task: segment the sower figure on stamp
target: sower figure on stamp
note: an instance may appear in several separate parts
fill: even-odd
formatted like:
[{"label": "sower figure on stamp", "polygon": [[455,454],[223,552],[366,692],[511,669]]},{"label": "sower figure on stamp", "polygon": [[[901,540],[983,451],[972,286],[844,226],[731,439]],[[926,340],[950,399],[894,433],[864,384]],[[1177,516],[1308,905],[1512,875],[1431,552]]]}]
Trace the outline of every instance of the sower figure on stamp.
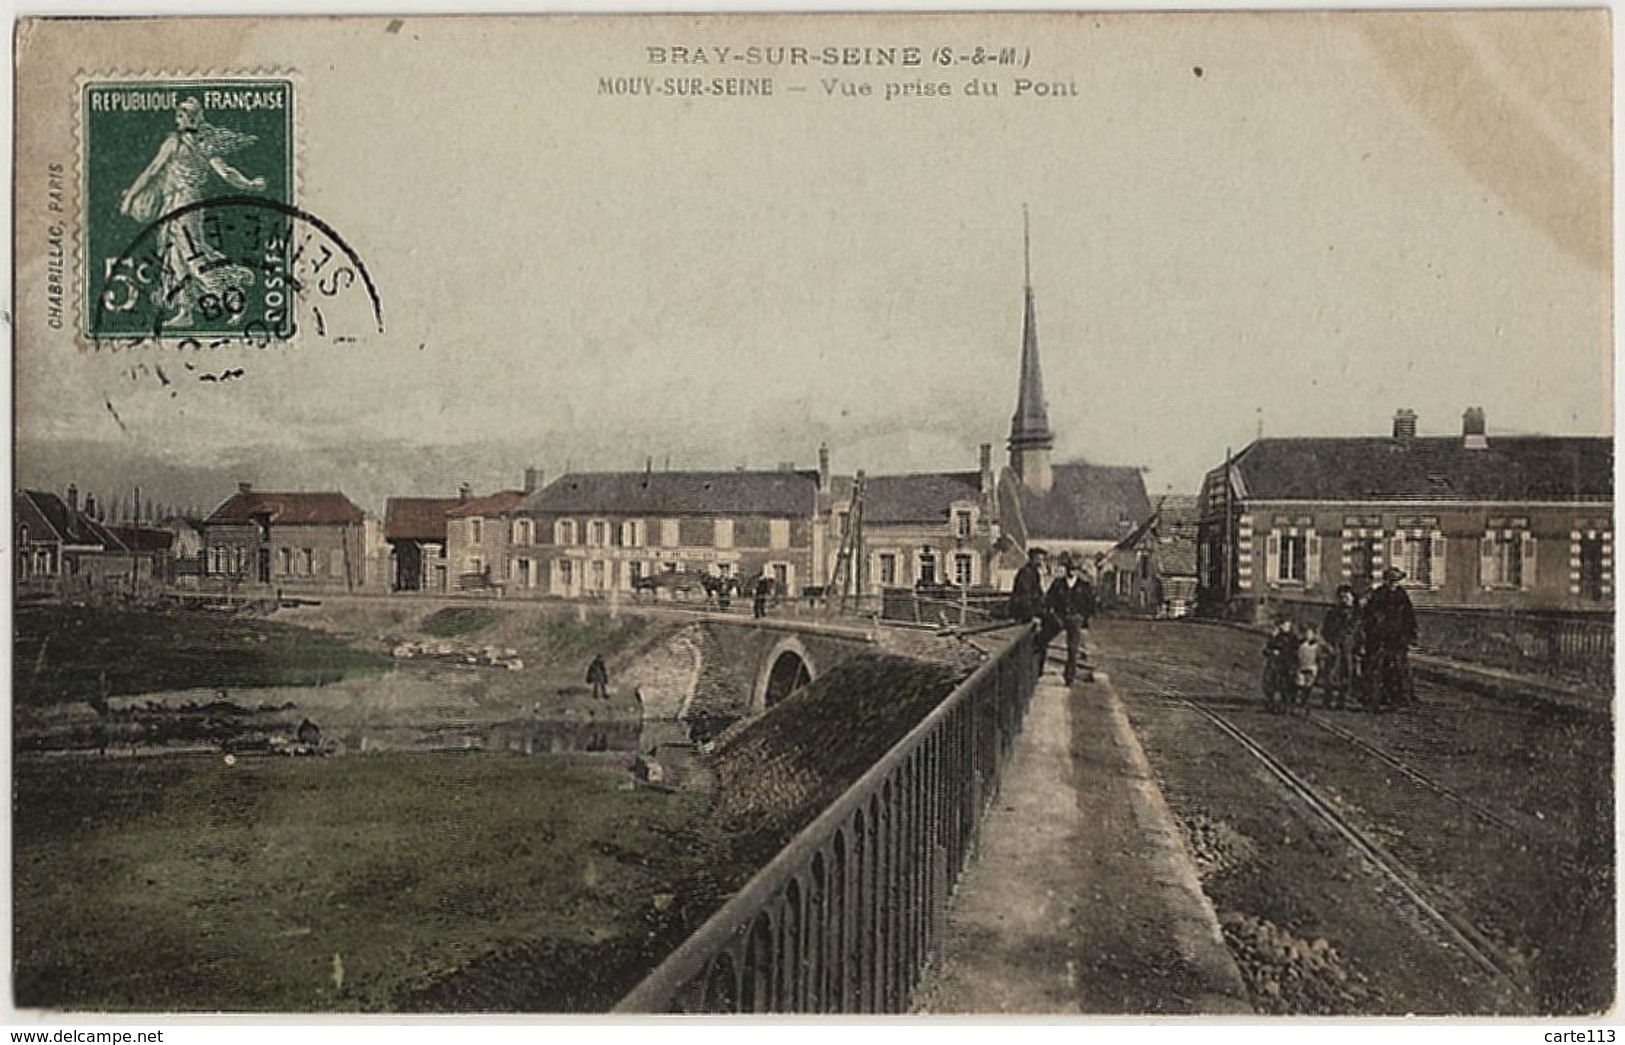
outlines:
[{"label": "sower figure on stamp", "polygon": [[1390,567],[1383,572],[1383,584],[1369,595],[1362,616],[1366,652],[1363,666],[1370,699],[1378,708],[1385,710],[1414,701],[1408,665],[1408,648],[1416,642],[1417,628],[1414,610],[1408,596],[1398,583],[1406,576],[1401,569]]},{"label": "sower figure on stamp", "polygon": [[1059,630],[1059,625],[1046,611],[1045,579],[1044,570],[1047,551],[1039,546],[1028,549],[1028,560],[1018,571],[1014,580],[1007,611],[1008,618],[1018,622],[1036,622],[1038,626],[1034,641],[1035,675],[1041,675],[1048,645]]},{"label": "sower figure on stamp", "polygon": [[[264,177],[249,178],[224,161],[224,156],[253,144],[257,137],[211,124],[204,118],[199,100],[189,96],[175,106],[176,130],[166,137],[152,160],[120,197],[119,212],[140,222],[150,222],[205,198],[212,175],[239,192],[265,190]],[[220,299],[230,291],[253,285],[254,271],[243,265],[229,263],[223,254],[210,244],[202,211],[194,211],[164,225],[159,241],[162,254],[175,272],[190,276],[167,292],[161,285],[153,291],[156,303],[164,307],[173,296],[177,311],[164,321],[166,326],[183,327],[192,322],[192,305],[206,294]]]},{"label": "sower figure on stamp", "polygon": [[602,655],[595,655],[589,666],[586,676],[586,682],[591,686],[594,699],[608,699],[608,688],[609,680],[606,665]]},{"label": "sower figure on stamp", "polygon": [[1085,634],[1096,607],[1093,587],[1089,580],[1080,573],[1078,559],[1072,554],[1062,556],[1063,575],[1052,584],[1046,601],[1049,611],[1065,631],[1067,640],[1067,658],[1063,676],[1065,683],[1070,686],[1076,680],[1080,653],[1087,673],[1089,656]]}]

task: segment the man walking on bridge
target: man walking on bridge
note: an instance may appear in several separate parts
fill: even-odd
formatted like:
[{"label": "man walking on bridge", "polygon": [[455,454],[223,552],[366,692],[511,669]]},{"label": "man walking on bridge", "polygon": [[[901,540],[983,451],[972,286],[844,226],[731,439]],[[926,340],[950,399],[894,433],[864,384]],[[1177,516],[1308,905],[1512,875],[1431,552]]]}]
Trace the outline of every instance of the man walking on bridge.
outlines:
[{"label": "man walking on bridge", "polygon": [[1059,624],[1046,612],[1044,567],[1048,551],[1039,547],[1028,548],[1028,562],[1018,570],[1014,580],[1007,611],[1009,619],[1023,623],[1036,620],[1038,627],[1034,642],[1035,675],[1042,675],[1048,644],[1059,630]]},{"label": "man walking on bridge", "polygon": [[1065,683],[1069,686],[1076,680],[1080,650],[1087,670],[1088,652],[1083,637],[1095,608],[1095,598],[1092,584],[1079,572],[1079,565],[1075,554],[1063,554],[1061,562],[1065,573],[1052,584],[1046,601],[1048,610],[1059,621],[1067,636],[1067,660],[1063,675]]}]

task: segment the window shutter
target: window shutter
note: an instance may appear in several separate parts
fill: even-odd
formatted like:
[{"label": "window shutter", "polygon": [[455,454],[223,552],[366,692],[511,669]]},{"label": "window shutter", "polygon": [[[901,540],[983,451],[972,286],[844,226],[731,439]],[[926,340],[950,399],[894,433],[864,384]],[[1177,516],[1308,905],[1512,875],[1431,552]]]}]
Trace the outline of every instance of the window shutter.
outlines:
[{"label": "window shutter", "polygon": [[1305,546],[1306,550],[1305,583],[1306,588],[1315,588],[1320,586],[1321,576],[1321,537],[1317,531],[1311,530],[1306,534]]},{"label": "window shutter", "polygon": [[1521,589],[1528,589],[1534,586],[1534,582],[1536,566],[1536,552],[1537,542],[1533,534],[1525,532],[1522,536],[1522,545],[1521,549],[1522,563],[1520,585]]},{"label": "window shutter", "polygon": [[1487,535],[1480,539],[1480,586],[1488,591],[1499,580],[1496,574],[1495,551],[1495,545],[1492,537]]},{"label": "window shutter", "polygon": [[1271,531],[1268,535],[1266,542],[1266,568],[1265,575],[1267,583],[1271,585],[1277,585],[1279,581],[1280,557],[1280,535],[1278,531]]},{"label": "window shutter", "polygon": [[1442,588],[1446,579],[1447,541],[1443,534],[1436,531],[1432,534],[1431,544],[1430,587],[1434,589]]},{"label": "window shutter", "polygon": [[1405,563],[1405,538],[1403,534],[1397,534],[1390,540],[1388,566],[1404,569]]}]

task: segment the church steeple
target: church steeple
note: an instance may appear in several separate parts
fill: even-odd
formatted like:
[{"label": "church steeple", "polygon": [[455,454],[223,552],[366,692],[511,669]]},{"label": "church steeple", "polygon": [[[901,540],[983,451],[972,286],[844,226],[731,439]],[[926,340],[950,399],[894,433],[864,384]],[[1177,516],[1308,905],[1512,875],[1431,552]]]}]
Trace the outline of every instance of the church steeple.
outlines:
[{"label": "church steeple", "polygon": [[1054,437],[1048,423],[1037,341],[1034,294],[1031,281],[1030,238],[1026,206],[1024,204],[1024,275],[1025,307],[1022,352],[1017,407],[1013,416],[1009,440],[1010,466],[1026,487],[1036,492],[1048,492],[1052,483],[1050,453],[1054,445]]}]

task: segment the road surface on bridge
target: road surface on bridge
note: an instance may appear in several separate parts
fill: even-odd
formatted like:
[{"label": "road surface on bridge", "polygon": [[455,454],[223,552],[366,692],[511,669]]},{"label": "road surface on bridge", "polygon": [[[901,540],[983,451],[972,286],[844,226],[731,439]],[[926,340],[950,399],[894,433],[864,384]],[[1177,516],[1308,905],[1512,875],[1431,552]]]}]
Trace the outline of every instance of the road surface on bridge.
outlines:
[{"label": "road surface on bridge", "polygon": [[1259,692],[1262,636],[1228,627],[1182,622],[1104,621],[1096,626],[1097,645],[1199,867],[1203,884],[1259,1011],[1296,1014],[1455,1013],[1577,1013],[1609,1008],[1615,985],[1612,732],[1610,717],[1537,699],[1489,698],[1449,684],[1419,683],[1419,705],[1385,715],[1312,708],[1282,715],[1266,710]]}]

